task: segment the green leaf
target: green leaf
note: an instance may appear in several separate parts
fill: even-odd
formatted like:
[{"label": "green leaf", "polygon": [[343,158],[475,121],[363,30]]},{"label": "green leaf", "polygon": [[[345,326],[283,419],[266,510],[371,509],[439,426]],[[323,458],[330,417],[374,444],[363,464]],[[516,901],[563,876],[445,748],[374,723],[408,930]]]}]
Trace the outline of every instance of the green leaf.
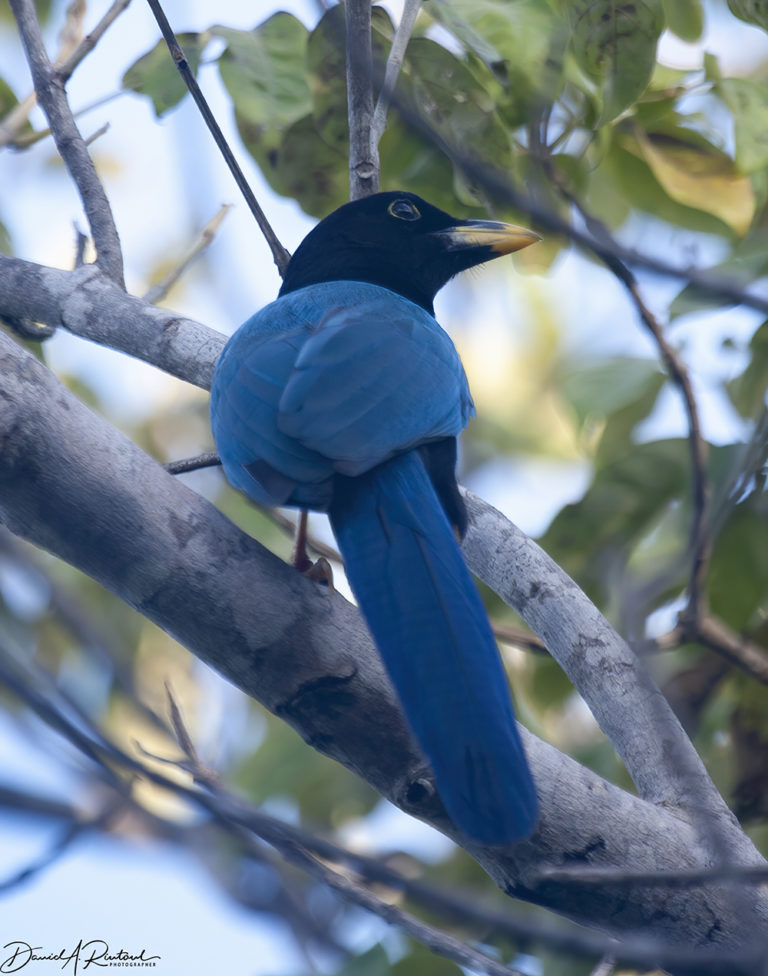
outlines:
[{"label": "green leaf", "polygon": [[236,120],[241,137],[247,149],[259,165],[264,176],[276,193],[295,199],[308,214],[321,217],[348,200],[348,167],[346,153],[329,145],[319,134],[313,116],[309,115],[284,130],[253,125],[236,115]]},{"label": "green leaf", "polygon": [[[0,119],[2,119],[20,103],[11,87],[0,77]],[[27,119],[18,133],[26,135],[33,132],[33,127]]]},{"label": "green leaf", "polygon": [[2,118],[18,104],[18,99],[9,85],[0,76],[0,118]]},{"label": "green leaf", "polygon": [[[151,98],[156,116],[160,117],[178,104],[187,93],[187,88],[163,40],[130,66],[122,77],[122,87],[147,96]],[[196,75],[202,54],[211,36],[209,31],[201,33],[181,33],[177,37],[192,71]]]},{"label": "green leaf", "polygon": [[716,540],[708,580],[708,594],[712,612],[734,628],[740,630],[748,626],[759,608],[765,604],[768,591],[768,508],[765,494],[755,493],[744,503],[737,506]]},{"label": "green leaf", "polygon": [[627,357],[616,357],[606,361],[583,362],[568,370],[561,380],[560,387],[562,393],[575,411],[580,424],[591,418],[602,418],[637,400],[650,389],[658,391],[659,381],[664,379],[654,360]]},{"label": "green leaf", "polygon": [[746,22],[768,30],[768,9],[765,4],[764,0],[728,0],[728,6],[731,12],[738,18]]},{"label": "green leaf", "polygon": [[[49,20],[52,6],[52,0],[35,0],[34,7],[39,21],[43,25]],[[7,22],[15,27],[15,20],[8,3],[0,2],[0,24]]]},{"label": "green leaf", "polygon": [[744,78],[729,78],[718,81],[714,91],[721,97],[732,113],[734,122],[735,152],[735,163],[740,172],[749,173],[768,166],[768,90],[764,83],[759,84]]},{"label": "green leaf", "polygon": [[446,156],[404,122],[397,114],[391,114],[379,148],[381,168],[381,190],[407,189],[423,196],[435,205],[450,212],[457,210],[458,201],[455,189],[453,168]]},{"label": "green leaf", "polygon": [[346,64],[343,43],[345,32],[344,13],[342,5],[336,5],[325,13],[309,36],[307,51],[307,70],[312,96],[312,112],[318,133],[330,144],[341,148],[344,153],[348,153],[348,120],[346,80]]},{"label": "green leaf", "polygon": [[722,76],[721,67],[717,56],[709,52],[704,52],[703,61],[703,66],[705,74],[705,80],[710,81],[719,81]]},{"label": "green leaf", "polygon": [[599,468],[608,465],[623,454],[638,424],[649,416],[655,405],[660,391],[666,382],[666,376],[659,370],[648,375],[646,383],[637,389],[637,395],[613,411],[607,416],[595,455],[595,463]]},{"label": "green leaf", "polygon": [[[448,0],[433,0],[427,12],[433,17],[468,49],[475,54],[492,70],[497,70],[501,67],[504,57],[497,47],[465,18],[465,15],[473,16],[473,10],[468,8],[466,4],[446,2]],[[473,4],[475,18],[482,4]]]},{"label": "green leaf", "polygon": [[[732,232],[721,220],[708,213],[690,206],[685,206],[671,198],[666,192],[645,160],[630,134],[622,133],[614,140],[604,160],[604,164],[596,173],[591,183],[597,183],[601,176],[606,184],[611,184],[618,195],[631,205],[669,223],[701,232],[730,236]],[[598,199],[605,196],[608,187],[597,190]],[[610,196],[603,205],[610,207]]]},{"label": "green leaf", "polygon": [[[346,78],[346,60],[344,44],[345,22],[343,6],[339,4],[334,6],[325,13],[309,36],[307,51],[307,70],[312,97],[312,111],[318,133],[331,146],[348,154],[348,124]],[[378,6],[372,9],[372,51],[375,62],[385,62],[394,28],[388,14]]]},{"label": "green leaf", "polygon": [[681,39],[688,42],[695,42],[700,38],[703,30],[703,10],[701,0],[663,0],[664,11],[668,28]]},{"label": "green leaf", "polygon": [[296,731],[280,719],[267,714],[266,719],[268,731],[260,746],[239,765],[236,774],[238,784],[259,802],[271,797],[290,797],[298,804],[303,818],[312,823],[337,825],[351,818],[362,816],[370,812],[380,799],[377,793],[364,782],[334,761],[309,747]]},{"label": "green leaf", "polygon": [[511,166],[511,147],[508,133],[496,114],[494,102],[486,89],[479,84],[464,62],[436,42],[418,37],[409,44],[406,62],[407,76],[404,87],[414,107],[449,144],[460,146],[474,155],[491,160],[502,169]]},{"label": "green leaf", "polygon": [[498,108],[500,113],[509,124],[522,124],[527,121],[532,100],[536,98],[554,99],[559,91],[563,72],[562,53],[566,42],[567,26],[559,16],[555,16],[547,3],[536,0],[518,0],[512,3],[501,0],[435,0],[423,8],[458,39],[464,47],[482,61],[489,71],[505,83]]},{"label": "green leaf", "polygon": [[700,138],[691,139],[688,132],[680,129],[680,137],[663,134],[647,134],[635,128],[635,142],[625,141],[624,146],[640,154],[660,184],[671,199],[685,206],[706,211],[719,219],[739,235],[744,235],[750,227],[755,209],[755,195],[750,180],[736,172],[732,159],[713,146],[703,147]]},{"label": "green leaf", "polygon": [[602,109],[599,122],[604,124],[614,119],[640,96],[650,81],[656,60],[656,45],[664,24],[664,14],[661,0],[635,0],[631,3],[619,3],[614,0],[574,0],[569,6],[572,27],[571,48],[578,63],[584,72],[599,84],[602,100]]},{"label": "green leaf", "polygon": [[[564,568],[592,591],[603,588],[616,560],[627,562],[632,549],[662,518],[672,504],[684,496],[689,480],[689,461],[687,443],[681,438],[639,444],[625,443],[624,452],[596,470],[593,481],[581,501],[567,506],[557,515],[541,541],[542,545]],[[675,519],[682,525],[687,520],[680,510],[675,510]]]},{"label": "green leaf", "polygon": [[298,19],[287,13],[279,12],[251,31],[235,30],[224,27],[213,27],[211,33],[223,39],[228,44],[218,61],[221,78],[234,103],[236,111],[241,118],[253,125],[276,126],[287,125],[299,120],[311,110],[311,96],[306,76],[307,29]]},{"label": "green leaf", "polygon": [[726,388],[731,401],[742,417],[754,419],[764,405],[768,383],[768,320],[756,330],[749,344],[750,361],[743,373],[726,384]]}]

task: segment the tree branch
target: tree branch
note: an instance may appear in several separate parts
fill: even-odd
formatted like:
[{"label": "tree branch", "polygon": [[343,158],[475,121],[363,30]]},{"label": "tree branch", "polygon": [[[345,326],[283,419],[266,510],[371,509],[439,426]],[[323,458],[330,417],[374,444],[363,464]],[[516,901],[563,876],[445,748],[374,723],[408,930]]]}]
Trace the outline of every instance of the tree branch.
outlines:
[{"label": "tree branch", "polygon": [[112,24],[127,8],[132,0],[114,0],[110,7],[93,29],[87,34],[83,38],[72,53],[63,61],[59,65],[57,70],[59,78],[63,84],[67,82],[79,64],[90,54],[106,31]]},{"label": "tree branch", "polygon": [[[464,547],[470,567],[517,611],[556,657],[594,712],[598,722],[614,744],[644,797],[676,806],[690,805],[732,828],[733,820],[673,713],[633,653],[574,584],[541,550],[490,506],[468,494],[470,512],[474,521]],[[63,273],[0,255],[0,293],[13,315],[25,310],[38,321],[61,320],[74,331],[142,358],[185,380],[206,386],[225,339],[200,325],[149,306],[121,292],[91,267]],[[631,736],[623,708],[616,708],[616,700],[633,709],[640,732]],[[554,593],[566,615],[551,623],[550,601]],[[596,664],[605,658],[610,666]]]},{"label": "tree branch", "polygon": [[659,275],[681,280],[694,285],[706,294],[720,297],[738,305],[743,305],[768,314],[768,299],[748,291],[737,281],[714,274],[710,270],[677,266],[649,254],[625,246],[614,240],[610,246],[601,242],[588,232],[582,231],[550,209],[534,200],[509,178],[508,173],[497,169],[484,160],[468,152],[466,147],[447,142],[433,127],[395,92],[392,96],[392,105],[409,125],[467,175],[489,199],[502,203],[528,216],[540,228],[557,233],[598,257],[607,264],[615,257],[631,267],[642,268]]},{"label": "tree branch", "polygon": [[[259,841],[263,841],[308,875],[336,889],[343,897],[399,926],[433,950],[483,968],[487,957],[466,955],[466,944],[420,921],[409,913],[388,911],[389,902],[369,897],[374,886],[402,893],[426,909],[460,922],[464,930],[469,923],[481,927],[485,937],[506,935],[522,946],[538,945],[557,952],[593,957],[611,952],[623,961],[645,966],[665,965],[692,976],[717,975],[726,970],[733,976],[755,976],[755,961],[763,956],[762,946],[754,943],[731,951],[712,946],[681,949],[651,935],[631,935],[620,940],[610,934],[600,934],[541,922],[480,902],[472,892],[447,891],[401,872],[378,857],[357,852],[275,819],[230,793],[198,763],[192,743],[183,745],[183,751],[195,758],[172,764],[192,775],[195,786],[189,786],[132,757],[105,736],[87,717],[76,727],[58,705],[56,690],[42,695],[37,689],[51,685],[49,673],[33,667],[22,677],[0,644],[0,679],[43,720],[93,761],[98,780],[112,780],[120,804],[128,805],[170,839],[183,842],[190,832],[150,814],[127,788],[123,778],[114,779],[114,765],[201,807],[249,856],[267,860]],[[600,870],[623,885],[626,881],[623,873],[610,869],[580,869],[589,883]],[[765,872],[752,871],[730,872],[722,877],[760,881]],[[349,881],[351,874],[357,877],[349,887],[337,884],[340,878]],[[576,871],[561,872],[570,884]],[[329,864],[343,866],[344,872],[329,868]],[[546,878],[554,878],[558,871],[550,869]],[[713,872],[710,882],[720,877]],[[658,875],[637,876],[658,879]],[[184,730],[180,740],[188,739]]]},{"label": "tree branch", "polygon": [[154,305],[164,299],[172,288],[198,256],[209,247],[232,206],[230,203],[221,206],[218,212],[209,220],[176,266],[169,271],[162,279],[147,290],[143,297],[144,301]]},{"label": "tree branch", "polygon": [[394,37],[386,65],[383,86],[375,107],[371,128],[371,137],[372,149],[376,151],[386,127],[386,119],[387,113],[402,65],[406,49],[421,6],[421,0],[405,0],[403,12]]},{"label": "tree branch", "polygon": [[123,268],[121,247],[110,205],[86,146],[74,120],[62,81],[57,70],[48,59],[34,5],[33,0],[10,0],[26,52],[38,101],[47,118],[58,150],[78,190],[87,218],[97,252],[97,265],[117,283],[123,285]]},{"label": "tree branch", "polygon": [[91,264],[69,271],[49,268],[0,254],[0,314],[20,319],[24,317],[48,325],[59,325],[80,336],[126,353],[151,364],[181,379],[206,389],[210,387],[214,367],[226,340],[224,336],[192,320],[186,319],[168,310],[157,308],[124,292]]},{"label": "tree branch", "polygon": [[165,40],[172,58],[183,80],[194,100],[212,136],[235,180],[271,251],[275,264],[282,278],[291,255],[282,245],[259,203],[209,107],[192,70],[158,0],[147,0]]},{"label": "tree branch", "polygon": [[[4,379],[0,417],[0,517],[13,531],[59,556],[97,579],[298,730],[308,742],[347,766],[404,809],[452,833],[426,768],[407,731],[379,659],[356,610],[342,598],[309,581],[239,531],[212,506],[175,479],[70,394],[41,363],[6,336],[0,335],[0,365]],[[646,926],[678,944],[714,940],[723,945],[745,944],[764,924],[764,902],[756,895],[749,911],[734,909],[730,896],[709,890],[684,895],[635,892],[618,896],[602,890],[531,883],[535,871],[572,862],[576,851],[585,863],[618,867],[629,863],[639,870],[699,868],[711,862],[711,850],[686,820],[617,789],[531,735],[523,733],[542,800],[543,818],[533,840],[508,850],[466,847],[505,890],[588,922],[610,917],[618,930]],[[492,580],[499,568],[551,649],[568,641],[579,598],[575,585],[562,576],[563,593],[542,587],[547,560],[536,547],[515,548],[517,569],[510,570],[497,538],[488,559],[479,544],[489,514],[471,499],[473,567]],[[592,607],[592,618],[581,618],[581,639],[572,656],[585,655],[579,675],[587,684],[598,672],[636,668],[607,649],[598,613]],[[733,863],[750,865],[762,863],[750,842],[724,813]],[[647,708],[639,698],[622,699],[619,707]],[[651,738],[668,734],[663,723]]]},{"label": "tree branch", "polygon": [[[541,639],[571,679],[624,762],[641,795],[650,801],[688,810],[712,819],[736,845],[733,852],[743,851],[741,830],[734,832],[735,822],[672,710],[636,656],[571,579],[545,553],[493,507],[464,490],[471,524],[463,548],[468,565],[512,607]],[[632,723],[627,723],[627,713],[632,713]]]},{"label": "tree branch", "polygon": [[348,116],[350,143],[349,162],[350,184],[350,199],[355,200],[377,192],[379,184],[379,163],[377,145],[372,138],[373,104],[373,80],[370,0],[348,0],[345,4]]}]

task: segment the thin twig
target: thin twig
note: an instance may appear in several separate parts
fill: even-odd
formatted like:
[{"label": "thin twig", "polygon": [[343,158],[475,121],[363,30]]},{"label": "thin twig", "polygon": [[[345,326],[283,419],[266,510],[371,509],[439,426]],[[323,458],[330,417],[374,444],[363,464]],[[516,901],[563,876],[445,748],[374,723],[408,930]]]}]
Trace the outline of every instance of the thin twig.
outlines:
[{"label": "thin twig", "polygon": [[216,452],[207,452],[197,456],[167,463],[163,466],[170,474],[175,475],[186,473],[205,468],[217,466],[221,464],[220,458]]},{"label": "thin twig", "polygon": [[97,266],[117,282],[123,286],[123,264],[120,242],[109,202],[83,139],[74,120],[58,70],[51,63],[46,52],[33,0],[10,0],[26,52],[38,101],[47,118],[58,150],[78,190],[87,218],[97,252]]},{"label": "thin twig", "polygon": [[118,797],[109,804],[97,815],[88,819],[72,819],[66,826],[59,837],[51,845],[48,851],[20,870],[0,881],[0,893],[6,895],[14,889],[30,881],[65,855],[75,842],[88,832],[108,829],[110,823],[125,806],[124,797]]},{"label": "thin twig", "polygon": [[[761,683],[768,684],[768,656],[760,646],[737,633],[709,613],[705,594],[706,580],[715,532],[712,518],[711,489],[708,473],[708,447],[702,433],[697,404],[688,372],[677,352],[668,341],[658,320],[649,309],[640,293],[635,278],[617,257],[613,262],[605,262],[627,288],[644,323],[656,342],[670,377],[680,392],[688,420],[688,434],[692,476],[693,513],[690,531],[690,568],[687,605],[679,616],[678,628],[674,631],[677,642],[698,642],[721,654]],[[544,149],[538,155],[550,179],[563,195],[580,213],[591,233],[603,242],[612,246],[616,243],[605,225],[589,213],[564,183],[552,165],[548,153]]]},{"label": "thin twig", "polygon": [[642,320],[655,339],[671,379],[681,394],[688,421],[688,436],[691,467],[693,512],[690,533],[691,564],[688,588],[688,604],[682,615],[698,621],[706,614],[706,579],[712,552],[712,545],[709,529],[709,522],[711,502],[711,488],[708,472],[708,445],[702,433],[697,404],[688,372],[681,359],[667,339],[659,322],[648,308],[639,292],[637,282],[633,279],[627,286]]},{"label": "thin twig", "polygon": [[164,299],[172,287],[182,276],[187,269],[200,254],[210,246],[220,226],[227,214],[232,208],[232,204],[225,204],[220,209],[208,222],[203,228],[195,241],[189,248],[176,267],[174,268],[157,283],[147,290],[142,298],[151,304],[155,304]]},{"label": "thin twig", "polygon": [[345,4],[346,36],[346,74],[350,147],[349,154],[350,200],[356,200],[377,192],[379,184],[379,165],[377,145],[372,138],[373,100],[373,81],[370,0],[348,0]]},{"label": "thin twig", "polygon": [[85,139],[85,145],[90,146],[107,132],[110,127],[110,123],[106,122]]},{"label": "thin twig", "polygon": [[82,267],[84,263],[85,249],[88,242],[88,237],[79,228],[76,223],[74,224],[75,236],[75,257],[73,265],[74,268]]},{"label": "thin twig", "polygon": [[296,864],[313,877],[321,881],[348,901],[374,914],[388,923],[394,925],[436,954],[479,973],[485,973],[489,976],[525,976],[520,970],[505,965],[488,954],[470,946],[448,933],[420,920],[391,903],[383,900],[366,887],[333,869],[297,845],[283,853],[292,863]]},{"label": "thin twig", "polygon": [[58,37],[59,51],[54,63],[58,64],[69,56],[75,50],[82,40],[83,34],[83,24],[87,8],[85,0],[70,0],[65,13],[65,20]]},{"label": "thin twig", "polygon": [[[26,133],[17,135],[11,140],[7,140],[17,149],[26,149],[52,135],[50,128],[44,128]],[[87,113],[126,95],[126,90],[119,90],[100,98],[73,112],[74,119],[79,119]],[[0,125],[0,147],[5,144],[2,135],[2,125]]]},{"label": "thin twig", "polygon": [[406,49],[421,6],[421,0],[405,0],[403,12],[394,37],[386,65],[383,86],[376,103],[371,126],[371,135],[372,149],[376,150],[386,127],[386,116],[402,65]]},{"label": "thin twig", "polygon": [[735,632],[721,621],[710,614],[702,614],[696,621],[694,630],[690,633],[683,627],[686,640],[695,640],[725,657],[734,664],[764,684],[768,684],[768,656],[763,648],[753,641]]},{"label": "thin twig", "polygon": [[230,170],[269,247],[281,277],[284,275],[290,256],[289,252],[283,247],[260,206],[220,128],[197,82],[193,72],[158,0],[147,0],[150,6],[176,66]]},{"label": "thin twig", "polygon": [[689,626],[683,627],[679,621],[675,627],[656,638],[643,643],[640,648],[641,653],[663,653],[675,650],[685,643],[700,643],[718,654],[756,680],[768,685],[768,655],[766,649],[750,638],[736,632],[721,620],[708,612],[698,621]]},{"label": "thin twig", "polygon": [[114,21],[120,16],[129,5],[132,0],[115,0],[110,7],[91,32],[85,35],[72,53],[62,62],[58,64],[57,74],[62,83],[66,83],[77,67],[95,47],[101,38]]},{"label": "thin twig", "polygon": [[[62,45],[54,62],[60,81],[65,84],[69,79],[76,68],[93,49],[109,27],[128,6],[132,0],[116,0],[93,30],[83,38],[73,51],[66,35],[71,32],[62,31]],[[50,130],[21,137],[19,135],[37,101],[34,90],[9,112],[0,123],[0,147],[11,144],[17,147],[27,147],[50,133]]]},{"label": "thin twig", "polygon": [[0,148],[9,145],[16,145],[19,134],[29,119],[30,114],[38,102],[34,90],[15,105],[0,122]]},{"label": "thin twig", "polygon": [[539,637],[532,633],[505,623],[491,621],[493,632],[498,641],[539,654],[550,655],[546,645]]}]

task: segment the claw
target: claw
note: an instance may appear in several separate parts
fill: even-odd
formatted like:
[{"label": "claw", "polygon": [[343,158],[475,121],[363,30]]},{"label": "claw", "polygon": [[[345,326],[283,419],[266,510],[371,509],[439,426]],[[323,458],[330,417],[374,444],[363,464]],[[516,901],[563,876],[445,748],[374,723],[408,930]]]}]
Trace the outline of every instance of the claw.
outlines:
[{"label": "claw", "polygon": [[331,593],[335,591],[333,580],[333,573],[331,565],[327,559],[320,557],[317,561],[304,571],[304,575],[308,578],[316,582],[326,585]]},{"label": "claw", "polygon": [[328,560],[321,556],[314,564],[307,554],[307,531],[308,515],[306,510],[301,510],[296,529],[295,541],[291,561],[294,568],[310,579],[328,586],[330,592],[334,592],[333,575],[332,568]]}]

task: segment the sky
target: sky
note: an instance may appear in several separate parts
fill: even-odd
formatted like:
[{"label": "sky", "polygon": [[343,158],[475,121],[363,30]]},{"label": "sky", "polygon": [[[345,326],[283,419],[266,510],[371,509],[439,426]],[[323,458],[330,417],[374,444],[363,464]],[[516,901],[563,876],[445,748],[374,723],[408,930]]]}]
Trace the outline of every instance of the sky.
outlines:
[{"label": "sky", "polygon": [[[15,939],[55,950],[84,938],[107,939],[111,946],[142,947],[163,957],[155,971],[164,974],[225,972],[230,976],[265,976],[299,971],[302,966],[283,930],[230,904],[192,859],[179,850],[94,837],[79,843],[50,868],[0,900],[0,946]],[[86,136],[108,121],[111,129],[95,146],[124,247],[129,289],[142,291],[153,264],[167,251],[188,242],[224,201],[237,203],[211,250],[207,272],[184,287],[181,311],[227,334],[277,293],[278,278],[264,244],[189,99],[158,123],[145,99],[128,95],[87,114],[81,121]],[[0,215],[11,229],[17,255],[62,268],[71,265],[77,202],[45,145],[28,154],[0,153]],[[568,326],[567,342],[596,352],[654,356],[654,348],[634,322],[620,286],[604,275],[596,289],[590,263],[570,254],[540,284],[512,286],[543,288],[554,311]],[[60,332],[47,346],[52,367],[96,385],[116,417],[132,422],[187,393],[154,369]],[[507,513],[526,531],[538,534],[563,503],[580,496],[590,472],[584,463],[524,459],[485,466],[469,485]],[[686,345],[702,407],[704,429],[715,442],[731,436],[737,421],[712,386],[730,367],[719,348],[718,336],[733,334],[735,321],[746,336],[755,325],[755,315],[733,311],[708,317],[706,333],[694,321],[676,327],[675,338]],[[124,69],[158,40],[157,27],[146,5],[136,0],[77,72],[70,86],[71,102],[76,108],[117,89]],[[315,3],[291,0],[278,6],[264,2],[167,0],[166,12],[177,31],[208,27],[212,20],[234,27],[251,27],[277,9],[289,10],[309,24],[317,18]],[[44,783],[64,797],[72,788],[48,739],[30,741],[0,712],[0,767],[5,778]],[[493,343],[509,343],[508,292],[455,282],[440,295],[437,316],[451,332],[471,302],[474,314],[486,323]],[[716,19],[711,21],[703,44],[690,46],[665,36],[661,49],[668,62],[686,68],[699,64],[703,46],[742,60],[766,52],[765,35],[744,26],[737,38],[723,37]],[[40,854],[54,838],[49,828],[4,815],[0,823],[0,882]],[[272,194],[247,155],[238,155],[256,194],[291,251],[314,223],[294,204]],[[365,829],[400,846],[440,854],[449,842],[384,804]],[[683,417],[673,393],[664,396],[646,429],[648,435],[682,433]],[[0,43],[0,72],[22,95],[29,85],[19,51],[6,39]],[[678,255],[681,240],[648,226],[629,228],[637,248]],[[224,130],[234,140],[227,102],[212,70],[204,74],[204,89]],[[660,308],[678,289],[678,284],[648,279],[649,296]],[[376,926],[360,932],[361,944],[381,933]],[[94,2],[88,16],[91,24],[107,4]],[[621,326],[616,323],[616,308],[623,309]]]}]

